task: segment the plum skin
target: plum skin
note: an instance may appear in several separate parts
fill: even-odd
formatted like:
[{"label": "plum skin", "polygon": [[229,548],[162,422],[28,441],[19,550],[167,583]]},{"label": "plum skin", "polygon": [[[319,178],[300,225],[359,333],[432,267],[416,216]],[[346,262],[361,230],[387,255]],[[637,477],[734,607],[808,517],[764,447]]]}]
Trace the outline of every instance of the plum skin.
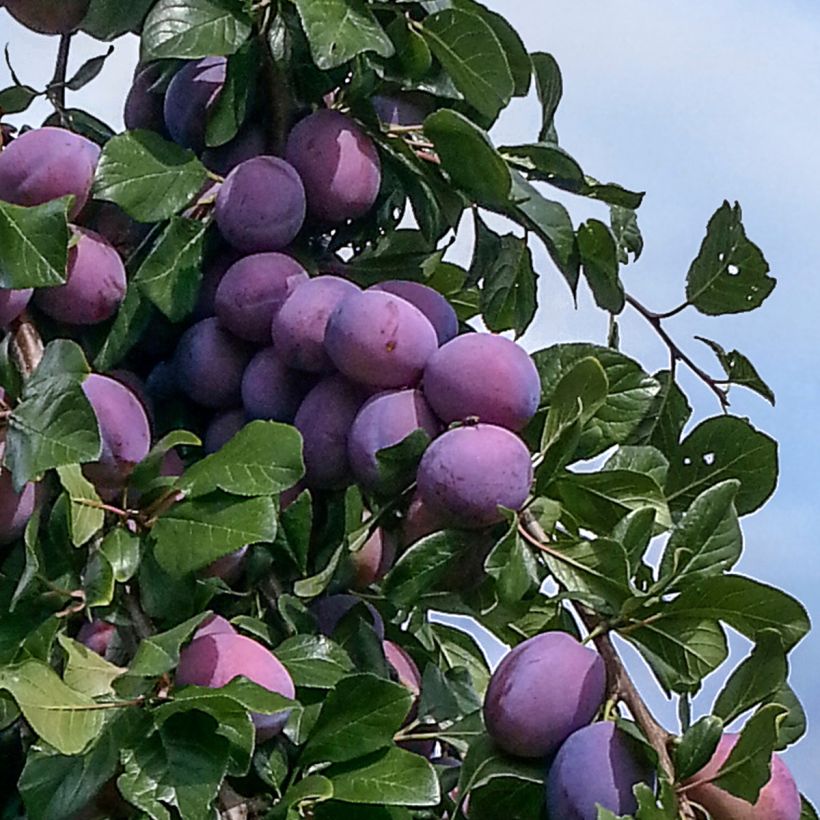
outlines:
[{"label": "plum skin", "polygon": [[23,535],[27,524],[36,509],[39,497],[38,485],[28,482],[19,493],[14,490],[11,472],[7,469],[0,469],[0,545],[6,545],[15,541]]},{"label": "plum skin", "polygon": [[638,806],[632,788],[639,783],[653,784],[654,777],[649,766],[638,758],[634,741],[610,721],[592,724],[576,731],[564,742],[549,769],[546,785],[548,817],[552,820],[598,820],[597,803],[618,815],[634,813]]},{"label": "plum skin", "polygon": [[376,635],[380,641],[384,641],[384,622],[378,611],[369,603],[355,595],[347,594],[335,594],[316,599],[311,605],[310,609],[316,619],[319,630],[323,635],[332,636],[341,620],[357,605],[364,604],[371,617],[371,624]]},{"label": "plum skin", "polygon": [[221,146],[206,149],[202,155],[202,162],[209,170],[226,177],[236,166],[248,160],[267,153],[267,140],[264,130],[256,125],[249,125],[240,130],[238,134],[229,142]]},{"label": "plum skin", "polygon": [[[801,804],[799,791],[794,779],[780,756],[774,754],[771,763],[771,778],[761,791],[756,802],[752,804],[738,798],[710,783],[692,787],[686,792],[690,799],[708,810],[714,820],[799,820],[801,813]],[[704,768],[687,781],[686,786],[716,775],[738,741],[740,735],[726,732],[722,737],[712,758]]]},{"label": "plum skin", "polygon": [[164,98],[162,94],[153,92],[153,87],[161,77],[163,68],[160,62],[138,66],[135,71],[133,80],[124,105],[123,117],[126,130],[145,129],[161,133],[165,131],[164,110]]},{"label": "plum skin", "polygon": [[220,449],[241,429],[246,425],[247,421],[244,409],[234,409],[225,411],[214,416],[206,429],[203,441],[205,454],[211,454]]},{"label": "plum skin", "polygon": [[303,387],[296,372],[288,369],[282,361],[275,348],[267,347],[256,353],[249,363],[243,375],[241,389],[243,404],[248,420],[260,419],[291,422],[296,414],[304,394]]},{"label": "plum skin", "polygon": [[458,318],[453,308],[445,297],[434,289],[421,283],[407,280],[389,280],[376,284],[370,289],[389,292],[404,299],[414,305],[426,316],[433,326],[436,332],[439,345],[443,345],[455,337],[458,332]]},{"label": "plum skin", "polygon": [[22,289],[10,289],[0,288],[0,326],[5,327],[7,326],[21,315],[26,308],[34,292],[32,288]]},{"label": "plum skin", "polygon": [[84,18],[89,5],[89,0],[35,0],[5,0],[5,6],[11,15],[23,25],[39,33],[48,35],[67,34],[73,32],[80,24]]},{"label": "plum skin", "polygon": [[381,166],[379,156],[374,143],[352,119],[336,111],[319,110],[300,121],[292,130],[287,142],[285,158],[295,167],[302,179],[306,191],[309,211],[313,218],[322,222],[338,223],[364,216],[375,203],[381,184]]},{"label": "plum skin", "polygon": [[504,337],[491,334],[470,333],[457,337],[443,346],[431,356],[424,373],[423,389],[432,408],[446,424],[475,416],[482,422],[499,425],[514,431],[522,430],[538,409],[541,391],[540,377],[533,361],[523,348]]},{"label": "plum skin", "polygon": [[215,103],[225,81],[227,69],[227,61],[225,57],[207,57],[199,60],[187,62],[174,76],[169,84],[165,95],[163,112],[165,125],[173,140],[184,147],[200,152],[205,148],[206,126],[209,112]]},{"label": "plum skin", "polygon": [[529,452],[521,439],[505,428],[486,424],[451,429],[439,437],[429,446],[421,460],[418,472],[418,490],[421,498],[433,514],[440,516],[454,526],[470,529],[478,529],[500,522],[504,518],[498,509],[499,505],[514,510],[521,509],[528,495],[534,473]]},{"label": "plum skin", "polygon": [[554,753],[569,735],[592,720],[603,702],[605,695],[606,675],[603,661],[597,653],[583,646],[574,637],[562,632],[547,632],[524,641],[507,654],[492,675],[485,698],[484,713],[487,730],[498,746],[513,756],[534,758],[545,757]]},{"label": "plum skin", "polygon": [[427,363],[438,347],[436,332],[429,320],[420,310],[406,300],[387,292],[369,290],[350,295],[340,302],[329,318],[325,338],[325,345],[330,358],[339,370],[353,380],[372,387],[395,388],[411,386],[417,383]]},{"label": "plum skin", "polygon": [[83,624],[77,635],[76,640],[84,645],[89,649],[99,655],[105,657],[117,630],[115,625],[99,619],[94,620]]},{"label": "plum skin", "polygon": [[354,589],[362,590],[382,579],[393,565],[396,555],[396,542],[391,534],[381,527],[376,529],[373,533],[358,550],[350,554],[349,560],[354,576],[351,584]]}]

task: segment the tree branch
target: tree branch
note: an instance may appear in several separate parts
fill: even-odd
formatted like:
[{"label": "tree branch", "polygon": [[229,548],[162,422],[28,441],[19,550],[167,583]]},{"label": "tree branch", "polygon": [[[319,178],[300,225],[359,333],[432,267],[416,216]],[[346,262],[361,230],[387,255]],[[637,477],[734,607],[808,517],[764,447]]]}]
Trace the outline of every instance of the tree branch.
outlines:
[{"label": "tree branch", "polygon": [[151,620],[142,609],[136,593],[133,589],[128,588],[123,595],[123,600],[132,622],[135,632],[140,640],[145,640],[153,636],[157,632]]},{"label": "tree branch", "polygon": [[47,88],[48,96],[59,116],[62,124],[66,128],[67,120],[65,113],[65,96],[67,72],[71,41],[73,34],[63,34],[60,38],[54,74],[52,79]]}]

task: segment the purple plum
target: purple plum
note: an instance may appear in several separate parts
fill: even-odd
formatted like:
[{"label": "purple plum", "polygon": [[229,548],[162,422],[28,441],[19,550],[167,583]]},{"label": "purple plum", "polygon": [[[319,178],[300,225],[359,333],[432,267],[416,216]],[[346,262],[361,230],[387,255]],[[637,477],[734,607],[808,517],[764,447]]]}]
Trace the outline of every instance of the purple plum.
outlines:
[{"label": "purple plum", "polygon": [[[26,526],[37,506],[40,494],[38,485],[29,481],[19,493],[14,490],[11,472],[5,468],[0,468],[0,545],[4,545],[14,542],[23,535]],[[2,450],[0,450],[0,458],[2,458]]]},{"label": "purple plum", "polygon": [[33,289],[8,289],[0,288],[0,327],[6,327],[21,315],[26,308],[33,294]]},{"label": "purple plum", "polygon": [[116,626],[100,619],[95,619],[82,625],[77,635],[76,640],[84,645],[89,649],[102,657],[106,657],[109,648],[116,634],[117,630]]},{"label": "purple plum", "polygon": [[221,412],[213,417],[205,432],[203,444],[206,454],[211,454],[220,449],[248,422],[244,409],[234,409]]},{"label": "purple plum", "polygon": [[193,640],[210,635],[223,634],[238,634],[237,631],[229,621],[216,613],[207,618],[194,634]]},{"label": "purple plum", "polygon": [[341,620],[357,605],[363,604],[370,616],[373,628],[379,640],[384,640],[384,622],[378,611],[369,603],[355,595],[345,594],[336,594],[317,599],[310,606],[311,611],[316,619],[320,632],[328,637],[332,636]]},{"label": "purple plum", "polygon": [[396,543],[394,537],[380,526],[374,531],[361,548],[350,554],[349,561],[354,574],[352,584],[353,589],[362,590],[379,581],[384,577],[392,566],[396,556]]},{"label": "purple plum", "polygon": [[208,260],[205,264],[196,306],[191,317],[196,321],[214,316],[216,312],[215,302],[217,290],[228,269],[242,257],[235,249],[226,247]]},{"label": "purple plum", "polygon": [[81,23],[89,6],[89,0],[35,0],[5,0],[5,6],[9,13],[20,23],[30,29],[39,33],[49,35],[68,34],[74,31]]},{"label": "purple plum", "polygon": [[202,161],[207,168],[217,174],[224,176],[228,175],[234,168],[243,162],[267,153],[267,140],[264,130],[256,125],[248,125],[243,128],[233,139],[224,145],[207,149],[203,152]]},{"label": "purple plum", "polygon": [[146,129],[161,133],[165,132],[164,109],[164,94],[157,90],[156,86],[163,74],[163,67],[161,63],[153,63],[138,66],[135,72],[131,87],[126,98],[123,115],[126,130]]},{"label": "purple plum", "polygon": [[377,95],[372,98],[372,103],[377,116],[382,123],[386,125],[410,126],[422,124],[435,106],[435,99],[425,94],[409,92],[396,95]]},{"label": "purple plum", "polygon": [[287,368],[273,346],[259,351],[251,360],[246,369],[242,379],[241,392],[246,415],[249,420],[259,419],[292,422],[304,396],[304,375]]},{"label": "purple plum", "polygon": [[371,289],[384,291],[391,293],[404,299],[412,304],[422,312],[432,324],[436,332],[439,345],[443,345],[455,337],[458,332],[458,319],[454,309],[443,295],[429,286],[416,282],[405,280],[392,280],[378,283]]},{"label": "purple plum", "polygon": [[227,68],[227,61],[225,57],[206,57],[199,60],[186,62],[174,76],[168,86],[164,101],[164,123],[173,140],[184,147],[200,152],[205,148],[206,130],[208,117],[225,83]]}]

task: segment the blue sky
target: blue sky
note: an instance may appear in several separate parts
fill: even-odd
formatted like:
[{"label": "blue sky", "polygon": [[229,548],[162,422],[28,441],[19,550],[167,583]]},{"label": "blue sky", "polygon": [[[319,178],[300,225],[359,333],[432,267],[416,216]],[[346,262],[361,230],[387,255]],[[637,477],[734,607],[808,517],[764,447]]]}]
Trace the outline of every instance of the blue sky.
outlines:
[{"label": "blue sky", "polygon": [[[779,285],[761,311],[744,316],[710,319],[688,311],[668,324],[676,337],[707,366],[711,358],[691,336],[703,334],[747,353],[778,395],[774,411],[757,396],[736,391],[732,409],[778,439],[781,445],[781,481],[776,495],[762,511],[744,520],[746,553],[739,569],[797,595],[820,623],[820,561],[816,556],[820,517],[815,475],[820,453],[814,418],[820,407],[815,345],[820,341],[820,288],[812,284],[820,255],[820,232],[815,221],[820,210],[820,154],[817,150],[817,112],[820,101],[820,7],[803,1],[695,0],[679,5],[643,0],[490,0],[522,33],[530,49],[553,52],[564,72],[565,96],[556,120],[561,141],[591,175],[648,192],[639,218],[647,245],[641,261],[624,272],[627,288],[651,306],[662,310],[680,303],[686,271],[702,240],[707,220],[724,199],[741,201],[748,233],[764,250]],[[542,310],[526,341],[531,350],[561,340],[605,340],[606,322],[584,293],[576,312],[565,287],[544,254],[538,251]],[[119,126],[123,89],[137,59],[134,40],[122,40],[100,79],[70,99]],[[0,41],[11,43],[11,59],[24,81],[40,87],[50,75],[56,41],[25,33],[0,12]],[[820,642],[812,635],[794,652],[792,679],[812,720],[820,716],[820,691],[814,670],[820,665]],[[622,323],[623,348],[651,369],[666,365],[666,351],[640,318],[626,315]],[[820,803],[820,735],[810,735],[786,756],[804,791]],[[540,115],[535,101],[517,102],[496,127],[497,143],[534,140]],[[674,727],[674,713],[632,655],[634,674],[660,716]],[[701,417],[718,412],[714,400],[699,384],[686,380]],[[603,205],[566,198],[576,219],[607,216]],[[78,37],[75,61],[105,51],[100,45]],[[721,681],[708,681],[701,707],[707,708]],[[10,82],[5,66],[0,66],[0,88]]]}]

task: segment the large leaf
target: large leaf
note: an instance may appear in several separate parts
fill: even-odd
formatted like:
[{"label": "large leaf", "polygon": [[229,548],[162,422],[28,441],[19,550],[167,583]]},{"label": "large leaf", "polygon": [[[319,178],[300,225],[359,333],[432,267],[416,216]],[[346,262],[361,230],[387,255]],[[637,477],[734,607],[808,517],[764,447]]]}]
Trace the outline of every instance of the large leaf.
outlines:
[{"label": "large leaf", "polygon": [[619,264],[616,242],[609,228],[600,220],[590,219],[580,226],[578,233],[578,244],[582,268],[597,305],[613,314],[618,314],[623,310],[625,303],[624,289],[619,277]]},{"label": "large leaf", "polygon": [[323,636],[298,635],[278,645],[276,649],[276,656],[288,670],[296,686],[323,689],[331,689],[353,670],[353,664],[346,652],[331,640]]},{"label": "large leaf", "polygon": [[716,749],[724,730],[724,723],[720,718],[708,715],[695,722],[682,736],[679,743],[675,748],[676,775],[682,781],[690,778],[702,769],[711,759]]},{"label": "large leaf", "polygon": [[532,253],[525,240],[513,235],[501,236],[499,251],[492,270],[485,273],[481,296],[481,311],[487,328],[495,333],[514,329],[517,338],[523,334],[535,318],[537,306],[537,292],[538,276],[533,267]]},{"label": "large leaf", "polygon": [[69,510],[72,542],[76,547],[84,544],[103,527],[105,515],[100,498],[93,485],[84,476],[79,465],[72,464],[62,466],[57,468],[60,481],[67,493],[70,501]]},{"label": "large leaf", "polygon": [[181,645],[187,641],[198,627],[210,613],[203,612],[163,633],[158,634],[141,641],[137,652],[128,669],[130,675],[150,677],[161,675],[173,669],[179,661]]},{"label": "large leaf", "polygon": [[139,340],[148,327],[154,313],[151,303],[141,295],[138,288],[129,286],[112,325],[94,360],[95,367],[101,371],[106,371],[118,364]]},{"label": "large leaf", "polygon": [[133,0],[127,4],[110,2],[110,0],[91,0],[88,11],[82,23],[82,30],[96,39],[103,40],[113,40],[130,31],[137,30],[144,19],[154,0]]},{"label": "large leaf", "polygon": [[114,694],[112,684],[119,677],[124,674],[125,669],[114,665],[84,645],[60,633],[58,640],[66,655],[66,661],[63,677],[64,682],[75,691],[94,697],[105,695],[109,696]]},{"label": "large leaf", "polygon": [[773,391],[763,380],[749,359],[737,350],[727,352],[721,345],[714,341],[703,337],[696,337],[701,341],[708,345],[714,352],[726,375],[727,381],[732,384],[745,387],[757,393],[775,406],[775,397]]}]

